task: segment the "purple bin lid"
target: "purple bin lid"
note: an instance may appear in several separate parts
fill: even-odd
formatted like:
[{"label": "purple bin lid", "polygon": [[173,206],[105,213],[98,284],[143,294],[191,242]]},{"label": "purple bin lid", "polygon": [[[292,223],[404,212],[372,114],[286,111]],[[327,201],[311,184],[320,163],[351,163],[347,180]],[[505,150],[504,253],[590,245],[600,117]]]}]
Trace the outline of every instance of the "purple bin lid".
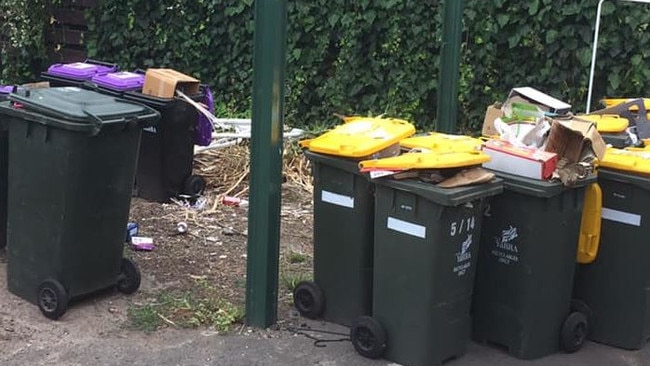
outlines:
[{"label": "purple bin lid", "polygon": [[115,71],[115,67],[83,62],[75,62],[77,63],[59,64],[51,65],[48,69],[48,73],[52,75],[64,77],[72,79],[83,80],[89,80],[94,76],[100,74],[104,74]]},{"label": "purple bin lid", "polygon": [[8,94],[12,93],[14,87],[12,86],[4,86],[0,85],[0,94]]},{"label": "purple bin lid", "polygon": [[109,73],[104,75],[97,75],[92,78],[92,82],[102,87],[117,91],[129,91],[141,89],[143,87],[145,75],[140,73],[124,71],[122,72]]}]

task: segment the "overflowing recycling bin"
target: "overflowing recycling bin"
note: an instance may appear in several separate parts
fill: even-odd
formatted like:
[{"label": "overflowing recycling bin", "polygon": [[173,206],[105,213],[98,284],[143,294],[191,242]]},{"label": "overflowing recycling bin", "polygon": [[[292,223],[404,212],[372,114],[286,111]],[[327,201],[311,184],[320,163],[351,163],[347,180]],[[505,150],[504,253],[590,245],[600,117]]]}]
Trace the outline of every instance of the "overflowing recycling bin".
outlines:
[{"label": "overflowing recycling bin", "polygon": [[[372,298],[373,237],[375,190],[374,185],[366,175],[360,173],[358,165],[360,159],[371,157],[390,156],[399,153],[399,140],[416,132],[413,125],[403,120],[359,117],[350,117],[346,123],[312,140],[301,141],[301,145],[306,148],[305,154],[312,164],[312,172],[314,179],[314,280],[299,283],[294,290],[294,303],[298,311],[305,317],[322,319],[349,326],[356,317],[370,314]],[[351,226],[355,230],[342,230]]]},{"label": "overflowing recycling bin", "polygon": [[45,316],[56,320],[64,314],[70,299],[114,286],[124,293],[136,292],[140,283],[140,274],[135,262],[123,257],[124,232],[128,219],[139,144],[142,127],[153,124],[159,117],[159,113],[149,107],[74,87],[31,89],[9,96],[10,102],[0,103],[0,121],[8,126],[9,134],[7,265],[7,278],[9,291],[37,305]]},{"label": "overflowing recycling bin", "polygon": [[520,359],[534,359],[563,350],[569,352],[578,350],[584,343],[588,329],[587,314],[571,307],[571,302],[578,244],[580,236],[585,188],[596,181],[594,175],[579,180],[571,187],[565,187],[562,183],[535,179],[498,172],[498,176],[504,179],[504,192],[491,200],[483,222],[473,303],[473,339],[480,343],[498,346]]},{"label": "overflowing recycling bin", "polygon": [[438,364],[465,354],[471,330],[470,310],[484,209],[490,197],[502,193],[502,183],[498,178],[482,184],[443,189],[433,184],[412,180],[395,180],[387,178],[376,180],[376,188],[372,316],[364,316],[356,319],[350,331],[352,342],[357,352],[366,357],[381,357],[401,364],[419,366]]},{"label": "overflowing recycling bin", "polygon": [[600,241],[590,261],[584,261],[578,266],[574,290],[574,303],[588,315],[589,323],[589,339],[601,343],[626,349],[636,350],[644,347],[650,337],[650,268],[649,264],[650,250],[646,239],[650,236],[650,227],[645,220],[650,213],[650,166],[648,158],[650,150],[644,149],[630,149],[624,150],[608,149],[598,173],[598,183],[602,191],[601,232]]}]

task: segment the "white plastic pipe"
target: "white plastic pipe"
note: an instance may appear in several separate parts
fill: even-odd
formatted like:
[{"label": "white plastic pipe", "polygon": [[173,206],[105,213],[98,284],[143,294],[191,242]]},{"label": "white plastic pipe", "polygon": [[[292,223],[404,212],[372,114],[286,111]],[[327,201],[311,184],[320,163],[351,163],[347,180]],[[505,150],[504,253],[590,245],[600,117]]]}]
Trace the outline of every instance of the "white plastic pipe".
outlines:
[{"label": "white plastic pipe", "polygon": [[[586,114],[590,113],[591,101],[593,89],[593,82],[595,69],[595,65],[597,52],[600,23],[602,6],[605,0],[599,0],[597,8],[596,20],[594,34],[594,42],[592,50],[592,56],[590,70],[588,92],[586,104]],[[617,1],[650,4],[650,0],[615,0]]]}]

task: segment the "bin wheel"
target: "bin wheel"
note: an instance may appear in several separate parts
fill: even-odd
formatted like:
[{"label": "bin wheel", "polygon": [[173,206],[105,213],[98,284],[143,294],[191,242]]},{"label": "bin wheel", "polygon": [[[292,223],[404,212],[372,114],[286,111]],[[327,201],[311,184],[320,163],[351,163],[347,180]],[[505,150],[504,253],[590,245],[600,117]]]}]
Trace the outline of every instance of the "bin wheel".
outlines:
[{"label": "bin wheel", "polygon": [[185,180],[184,184],[183,193],[187,195],[194,196],[200,195],[204,190],[206,186],[206,181],[202,176],[198,175],[191,175]]},{"label": "bin wheel", "polygon": [[135,292],[139,289],[141,281],[141,275],[139,270],[135,262],[128,258],[122,258],[120,275],[118,277],[117,286],[117,290],[125,294],[131,294]]},{"label": "bin wheel", "polygon": [[376,320],[369,316],[363,316],[354,320],[350,332],[350,337],[355,350],[364,357],[373,359],[381,357],[385,351],[386,347],[387,337],[386,333],[382,325]]},{"label": "bin wheel", "polygon": [[300,314],[308,318],[314,319],[320,317],[323,312],[325,304],[325,300],[323,292],[316,283],[309,281],[302,281],[295,286],[293,293],[294,305]]},{"label": "bin wheel", "polygon": [[59,319],[67,310],[69,299],[67,291],[59,281],[48,279],[41,283],[38,288],[37,305],[44,316],[50,319],[55,320]]},{"label": "bin wheel", "polygon": [[563,324],[561,332],[561,347],[565,352],[570,353],[576,352],[582,348],[586,340],[589,330],[588,321],[586,315],[580,312],[571,312]]},{"label": "bin wheel", "polygon": [[587,319],[588,323],[589,322],[593,315],[592,311],[586,303],[580,300],[576,299],[572,299],[570,305],[570,311],[573,312],[579,312],[585,315]]}]

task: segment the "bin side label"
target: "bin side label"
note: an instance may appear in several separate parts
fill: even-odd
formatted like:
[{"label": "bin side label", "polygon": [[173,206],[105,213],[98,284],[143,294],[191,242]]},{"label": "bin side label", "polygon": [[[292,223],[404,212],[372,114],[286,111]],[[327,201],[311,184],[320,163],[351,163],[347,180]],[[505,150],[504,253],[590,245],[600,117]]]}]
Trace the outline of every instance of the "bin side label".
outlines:
[{"label": "bin side label", "polygon": [[617,222],[634,226],[640,226],[641,222],[641,215],[631,213],[612,209],[607,208],[603,207],[601,211],[601,218],[603,219]]},{"label": "bin side label", "polygon": [[517,228],[511,225],[509,225],[506,229],[502,230],[500,237],[495,237],[495,248],[491,252],[494,256],[498,258],[499,262],[505,264],[509,264],[512,262],[518,262],[518,257],[519,251],[515,239],[519,237]]},{"label": "bin side label", "polygon": [[392,217],[388,217],[387,222],[387,228],[392,230],[413,236],[424,239],[426,236],[426,227],[421,225],[416,224],[402,220]]},{"label": "bin side label", "polygon": [[328,191],[323,190],[321,193],[321,201],[344,207],[354,209],[354,197],[339,194]]},{"label": "bin side label", "polygon": [[456,257],[457,265],[453,267],[453,272],[460,276],[464,276],[471,267],[471,258],[472,258],[470,250],[471,246],[473,243],[473,234],[467,234],[467,238],[460,244],[459,252],[456,253]]}]

